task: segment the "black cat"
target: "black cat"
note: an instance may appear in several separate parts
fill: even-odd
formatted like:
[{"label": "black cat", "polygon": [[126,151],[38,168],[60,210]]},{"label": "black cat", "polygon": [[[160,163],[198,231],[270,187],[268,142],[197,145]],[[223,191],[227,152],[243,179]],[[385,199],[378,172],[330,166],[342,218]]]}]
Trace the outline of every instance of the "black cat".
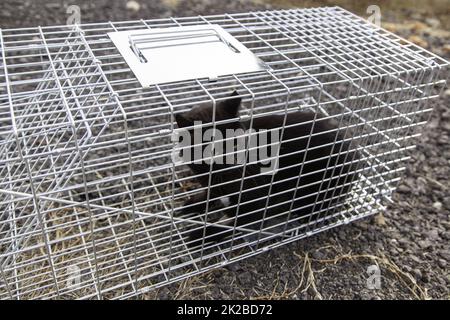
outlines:
[{"label": "black cat", "polygon": [[[307,216],[318,210],[346,199],[351,188],[358,175],[354,172],[360,155],[354,149],[350,151],[350,142],[344,140],[344,130],[338,128],[337,122],[310,111],[298,111],[287,113],[284,132],[281,138],[278,168],[273,179],[272,188],[269,196],[269,191],[272,175],[261,174],[262,163],[251,163],[246,166],[243,180],[243,166],[238,164],[213,163],[210,176],[211,164],[204,162],[188,164],[203,187],[209,187],[211,200],[227,197],[229,204],[221,209],[224,217],[233,218],[212,226],[199,226],[189,234],[189,245],[194,246],[200,245],[205,234],[205,242],[221,240],[233,234],[232,228],[224,228],[219,225],[237,226],[247,228],[260,228],[262,217],[268,217],[286,212],[286,218],[292,204],[291,217]],[[235,90],[230,98],[216,104],[215,121],[217,130],[221,131],[224,138],[226,129],[248,129],[250,121],[239,121],[238,116],[241,100]],[[193,107],[189,112],[175,115],[179,128],[188,128],[192,136],[194,121],[202,121],[202,132],[212,127],[213,111],[213,104],[204,104]],[[271,129],[279,128],[280,133],[285,118],[284,114],[254,117],[252,126],[254,130]],[[207,193],[203,192],[187,200],[181,211],[184,214],[195,212],[205,214]],[[221,205],[217,201],[210,201],[208,212]],[[193,152],[194,144],[193,140],[190,145]],[[315,126],[311,135],[313,121]],[[297,181],[301,172],[297,190]],[[233,206],[238,204],[240,194],[239,207]]]}]

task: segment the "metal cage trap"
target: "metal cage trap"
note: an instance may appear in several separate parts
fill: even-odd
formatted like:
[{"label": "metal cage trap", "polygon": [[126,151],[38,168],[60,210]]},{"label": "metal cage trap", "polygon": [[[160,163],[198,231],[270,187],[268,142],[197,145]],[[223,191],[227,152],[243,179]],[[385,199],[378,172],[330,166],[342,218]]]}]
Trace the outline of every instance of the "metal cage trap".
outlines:
[{"label": "metal cage trap", "polygon": [[[441,70],[448,66],[446,61],[338,7],[258,12],[81,25],[0,30],[0,299],[62,298],[129,298],[158,287],[253,255],[336,226],[379,212],[399,181],[404,163],[432,109],[429,100],[437,97],[445,84]],[[239,117],[243,122],[307,109],[339,124],[339,130],[351,132],[348,139],[360,157],[347,160],[356,163],[357,178],[343,201],[334,203],[316,199],[308,216],[290,215],[289,208],[273,216],[264,214],[257,229],[231,223],[232,235],[211,243],[204,238],[199,247],[188,244],[190,231],[220,224],[208,219],[225,209],[213,207],[213,196],[186,163],[173,161],[174,143],[171,135],[179,129],[174,117],[201,103],[210,103],[214,108],[234,90],[242,99]],[[208,194],[205,212],[178,214],[188,200],[203,190]],[[269,198],[276,188],[272,177],[269,191],[264,198]],[[245,205],[239,195],[237,203],[221,204],[238,207]],[[327,186],[325,177],[319,185]]]}]

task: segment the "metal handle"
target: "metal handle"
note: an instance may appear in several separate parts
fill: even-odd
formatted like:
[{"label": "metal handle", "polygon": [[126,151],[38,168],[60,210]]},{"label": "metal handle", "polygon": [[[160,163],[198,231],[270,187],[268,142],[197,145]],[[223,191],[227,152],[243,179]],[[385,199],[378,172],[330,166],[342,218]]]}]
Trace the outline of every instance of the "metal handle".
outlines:
[{"label": "metal handle", "polygon": [[[202,29],[197,31],[168,31],[154,32],[147,34],[132,34],[128,36],[130,47],[131,49],[140,60],[142,62],[146,63],[147,61],[142,52],[143,50],[186,45],[210,43],[215,41],[200,41],[184,42],[184,40],[191,39],[196,39],[210,37],[217,37],[218,41],[223,43],[231,50],[236,53],[240,53],[241,52],[214,29]],[[178,41],[180,42],[170,44],[164,43],[171,41]],[[161,35],[156,37],[155,35]]]}]

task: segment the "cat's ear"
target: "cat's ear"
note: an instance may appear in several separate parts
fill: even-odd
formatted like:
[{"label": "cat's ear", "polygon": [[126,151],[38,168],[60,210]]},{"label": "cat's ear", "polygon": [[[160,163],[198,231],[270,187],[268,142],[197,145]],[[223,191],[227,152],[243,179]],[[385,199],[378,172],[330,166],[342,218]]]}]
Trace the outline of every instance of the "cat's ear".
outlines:
[{"label": "cat's ear", "polygon": [[223,101],[222,106],[223,111],[225,112],[232,117],[237,117],[240,105],[241,105],[242,98],[238,96],[240,95],[239,94],[235,89],[233,92],[227,100]]},{"label": "cat's ear", "polygon": [[183,114],[179,113],[175,114],[175,119],[177,123],[179,128],[181,128],[188,127],[192,125],[189,120],[186,119]]}]

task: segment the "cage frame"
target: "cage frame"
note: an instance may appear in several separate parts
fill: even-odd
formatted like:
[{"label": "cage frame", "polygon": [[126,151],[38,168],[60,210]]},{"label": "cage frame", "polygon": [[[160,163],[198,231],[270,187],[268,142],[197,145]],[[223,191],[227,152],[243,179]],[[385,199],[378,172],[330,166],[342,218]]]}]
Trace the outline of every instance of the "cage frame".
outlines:
[{"label": "cage frame", "polygon": [[[0,165],[0,210],[0,235],[5,236],[0,243],[0,298],[130,298],[160,287],[255,255],[376,213],[384,209],[401,176],[408,153],[415,146],[408,141],[419,137],[432,109],[427,103],[438,96],[447,83],[440,72],[448,66],[448,62],[434,54],[362,19],[338,6],[203,16],[0,30],[1,66],[0,71]],[[334,217],[325,214],[329,209],[320,204],[317,217],[310,216],[306,226],[291,227],[292,202],[282,232],[263,231],[269,200],[268,196],[260,230],[254,231],[234,224],[231,240],[207,246],[204,238],[199,252],[188,248],[183,237],[190,229],[179,226],[188,222],[206,228],[208,215],[218,212],[209,210],[210,188],[206,188],[207,195],[206,210],[203,223],[189,217],[174,217],[181,201],[203,189],[185,190],[182,182],[198,178],[173,163],[159,164],[152,168],[138,168],[138,160],[156,161],[169,155],[169,149],[158,151],[158,146],[150,145],[141,156],[137,146],[153,139],[166,141],[175,130],[174,115],[200,102],[209,102],[215,105],[227,97],[223,95],[237,86],[245,102],[250,103],[241,113],[241,119],[252,119],[267,113],[254,114],[258,99],[273,98],[274,105],[262,105],[270,115],[282,109],[285,116],[298,105],[339,119],[339,126],[347,115],[356,123],[345,126],[345,130],[355,127],[362,134],[351,136],[350,141],[360,139],[358,150],[363,153],[373,176],[363,176],[365,187],[353,192],[354,204],[337,215],[335,223],[325,224]],[[106,34],[110,32],[160,27],[214,24],[223,27],[243,43],[273,69],[262,72],[221,77],[213,82],[197,79],[142,88]],[[64,260],[65,255],[74,261],[83,258],[79,287],[63,286],[70,275]],[[166,123],[150,123],[150,128],[134,126],[140,112],[150,112],[147,121],[165,116]],[[383,139],[381,144],[396,146],[384,153],[372,155],[365,143],[375,148],[380,147],[369,139]],[[126,145],[117,154],[97,156],[103,162],[99,164],[91,156],[115,145]],[[408,124],[382,130],[377,126],[384,121],[391,122],[401,118]],[[121,203],[112,201],[107,190],[114,190],[116,180],[120,185]],[[62,218],[50,216],[66,209],[73,221],[57,223]],[[108,166],[123,167],[121,172],[106,178],[100,173],[107,173]],[[52,239],[66,228],[78,228],[73,234]],[[58,246],[73,240],[82,243],[58,251]],[[341,116],[328,114],[331,107],[342,108]],[[385,120],[382,112],[384,108],[396,115]],[[35,259],[21,256],[43,250]],[[328,182],[325,192],[330,191],[330,180],[322,179],[320,186]],[[161,208],[158,213],[145,211],[152,206]],[[151,234],[161,223],[166,230]],[[183,89],[194,97],[179,97]],[[340,84],[344,87],[341,99],[337,97]],[[175,142],[166,142],[165,147],[175,149]],[[37,143],[40,132],[44,129],[43,142]],[[92,180],[97,166],[100,179]],[[168,248],[155,243],[168,240]],[[158,221],[152,228],[146,218]],[[390,137],[397,132],[405,132],[402,137]],[[397,160],[384,160],[399,153]],[[277,242],[261,244],[281,236]],[[275,182],[272,174],[269,195]],[[240,200],[244,182],[242,178],[239,195]],[[259,238],[247,240],[254,232]],[[369,134],[363,133],[366,127],[373,131]],[[366,190],[376,190],[376,197]],[[235,254],[237,250],[249,250],[244,253]],[[379,186],[370,180],[380,179]],[[120,269],[107,271],[121,264]],[[295,183],[299,188],[300,174]],[[57,162],[65,159],[58,169]],[[81,257],[70,257],[79,252]]]}]

